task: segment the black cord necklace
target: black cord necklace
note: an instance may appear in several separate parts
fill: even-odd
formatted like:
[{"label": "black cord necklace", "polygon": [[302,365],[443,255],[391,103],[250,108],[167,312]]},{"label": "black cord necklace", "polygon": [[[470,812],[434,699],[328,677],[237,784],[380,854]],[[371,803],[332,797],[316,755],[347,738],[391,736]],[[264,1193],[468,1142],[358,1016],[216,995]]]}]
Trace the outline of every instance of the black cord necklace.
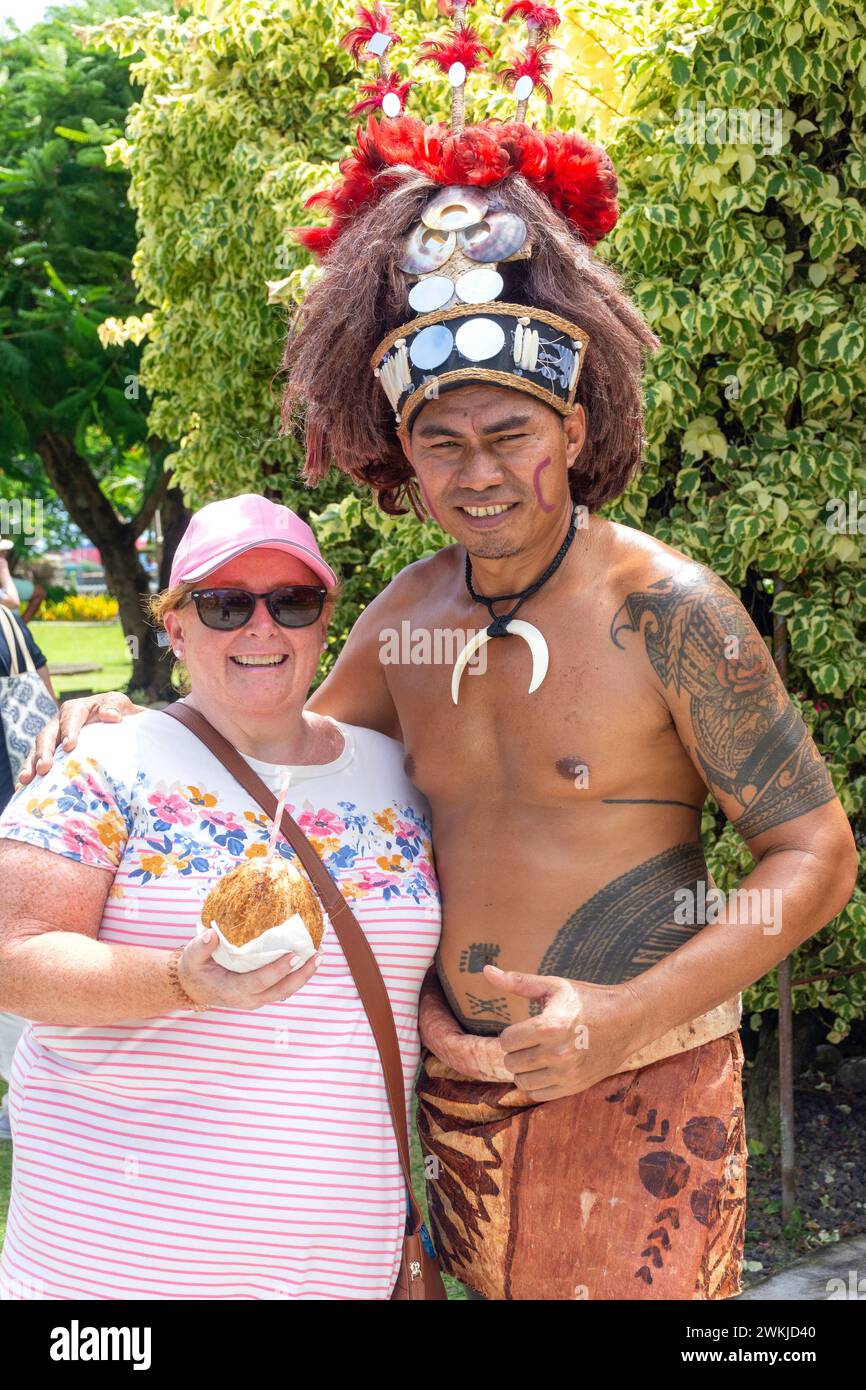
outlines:
[{"label": "black cord necklace", "polygon": [[[520,592],[489,597],[477,593],[473,587],[471,559],[467,550],[465,566],[465,580],[469,594],[473,601],[486,606],[492,620],[491,624],[486,630],[489,637],[500,637],[509,635],[508,625],[524,602],[533,595],[549,580],[559,567],[567,554],[576,533],[577,525],[577,508],[575,505],[568,531],[558,551],[541,576],[532,584]],[[514,599],[518,600],[514,607],[506,614],[499,615],[494,612],[493,604]]]}]

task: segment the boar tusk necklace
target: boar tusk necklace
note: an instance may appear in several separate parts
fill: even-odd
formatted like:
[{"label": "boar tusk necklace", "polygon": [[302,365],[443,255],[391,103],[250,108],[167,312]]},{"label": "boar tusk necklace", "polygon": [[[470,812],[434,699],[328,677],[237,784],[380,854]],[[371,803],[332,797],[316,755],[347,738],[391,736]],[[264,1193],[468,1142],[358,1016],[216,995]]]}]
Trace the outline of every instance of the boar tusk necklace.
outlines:
[{"label": "boar tusk necklace", "polygon": [[[516,635],[526,641],[532,654],[532,673],[528,693],[533,693],[543,682],[549,666],[549,650],[543,634],[532,624],[514,617],[523,603],[541,588],[560,566],[574,538],[577,527],[577,509],[575,506],[568,531],[557,553],[538,580],[521,592],[490,597],[478,594],[473,587],[471,559],[467,551],[465,566],[465,582],[472,601],[486,606],[492,620],[489,627],[473,635],[458,655],[452,675],[451,691],[453,703],[457,705],[461,677],[470,659],[492,638]],[[518,600],[507,614],[495,614],[493,604],[509,600]]]}]

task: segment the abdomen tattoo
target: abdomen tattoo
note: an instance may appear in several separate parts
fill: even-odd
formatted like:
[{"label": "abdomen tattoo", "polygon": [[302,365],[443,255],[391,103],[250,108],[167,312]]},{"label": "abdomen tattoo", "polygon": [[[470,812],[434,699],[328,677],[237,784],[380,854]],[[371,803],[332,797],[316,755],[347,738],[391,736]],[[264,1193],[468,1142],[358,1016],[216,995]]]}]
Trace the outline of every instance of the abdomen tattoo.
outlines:
[{"label": "abdomen tattoo", "polygon": [[[616,984],[631,979],[689,940],[705,923],[708,894],[712,886],[700,842],[689,842],[661,852],[617,876],[574,911],[556,933],[533,973],[601,984]],[[510,1007],[514,999],[505,995],[486,999],[481,993],[466,992],[468,1015],[461,1006],[437,958],[437,973],[448,1003],[465,1031],[496,1036],[513,1020]],[[460,974],[480,972],[487,959],[499,955],[499,948],[491,943],[474,943],[461,954]],[[531,1017],[540,1011],[536,1001],[531,1002],[528,1010]]]},{"label": "abdomen tattoo", "polygon": [[701,843],[691,842],[661,852],[615,878],[578,908],[558,931],[535,973],[601,984],[618,984],[639,974],[684,943],[703,925],[702,912],[710,882]]}]

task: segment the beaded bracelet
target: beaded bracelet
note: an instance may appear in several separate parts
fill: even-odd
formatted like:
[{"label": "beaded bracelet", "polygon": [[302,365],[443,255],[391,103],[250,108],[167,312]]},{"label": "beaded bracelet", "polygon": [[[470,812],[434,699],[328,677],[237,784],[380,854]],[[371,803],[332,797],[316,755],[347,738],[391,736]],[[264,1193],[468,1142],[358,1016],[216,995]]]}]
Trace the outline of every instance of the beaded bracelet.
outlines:
[{"label": "beaded bracelet", "polygon": [[168,962],[168,975],[170,984],[175,997],[182,1008],[189,1011],[202,1012],[212,1007],[207,1003],[198,1004],[189,996],[180,981],[178,967],[183,948],[178,948],[172,952]]}]

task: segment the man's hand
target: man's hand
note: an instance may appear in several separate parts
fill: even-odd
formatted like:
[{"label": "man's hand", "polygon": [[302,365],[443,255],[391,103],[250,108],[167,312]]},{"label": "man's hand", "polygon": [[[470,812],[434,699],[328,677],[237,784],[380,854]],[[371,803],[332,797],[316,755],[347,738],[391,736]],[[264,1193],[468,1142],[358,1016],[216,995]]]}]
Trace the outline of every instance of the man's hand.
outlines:
[{"label": "man's hand", "polygon": [[503,970],[488,964],[483,973],[499,993],[506,992],[542,1003],[542,1011],[538,1016],[509,1026],[499,1036],[505,1068],[514,1076],[515,1084],[534,1101],[553,1100],[580,1093],[617,1072],[631,1055],[648,1040],[641,1034],[645,1018],[638,999],[628,983],[606,986]]},{"label": "man's hand", "polygon": [[62,702],[58,713],[37,735],[33,748],[21,767],[18,780],[22,784],[28,784],[34,777],[46,774],[51,768],[56,748],[62,743],[64,751],[71,751],[76,745],[80,731],[85,724],[99,722],[117,722],[123,717],[144,712],[147,707],[136,705],[122,692],[111,691]]}]

